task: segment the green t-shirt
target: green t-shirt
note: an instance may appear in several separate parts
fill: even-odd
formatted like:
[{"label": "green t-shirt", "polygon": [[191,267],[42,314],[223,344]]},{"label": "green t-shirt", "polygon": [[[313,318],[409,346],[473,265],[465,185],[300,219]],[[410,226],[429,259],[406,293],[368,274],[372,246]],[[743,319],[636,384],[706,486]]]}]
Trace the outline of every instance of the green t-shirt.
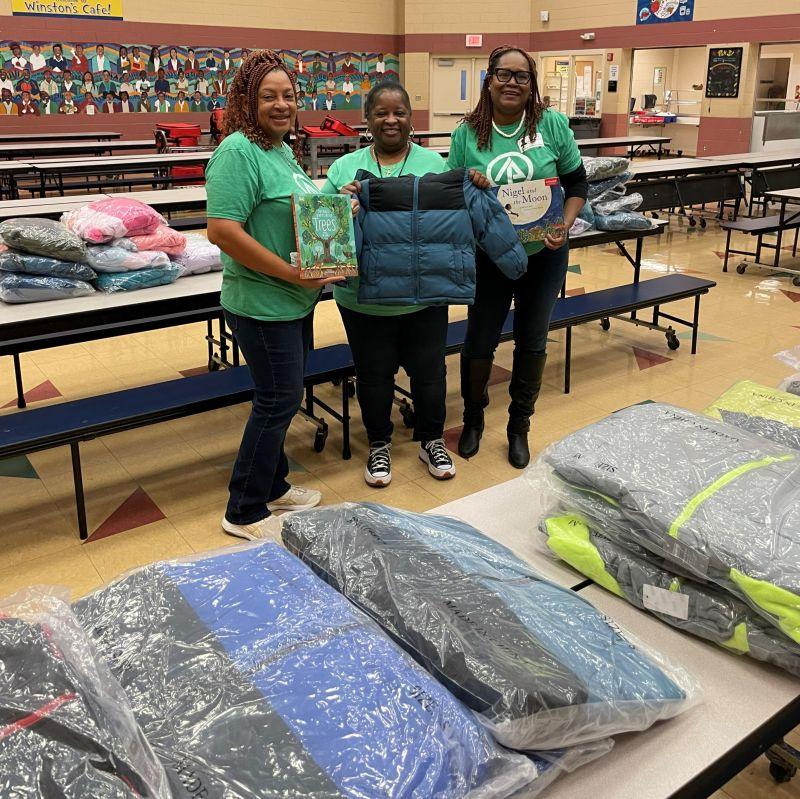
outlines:
[{"label": "green t-shirt", "polygon": [[[244,230],[266,248],[290,263],[290,253],[296,249],[291,204],[292,193],[320,193],[318,189],[296,162],[290,148],[284,143],[281,148],[265,150],[249,140],[240,131],[226,137],[213,154],[206,171],[207,217],[233,220],[244,223]],[[308,289],[250,269],[223,253],[222,260],[224,265],[221,298],[222,307],[235,314],[265,321],[288,321],[305,317],[312,309],[319,296],[319,289]]]},{"label": "green t-shirt", "polygon": [[[524,153],[520,141],[522,134],[509,138],[502,136],[493,129],[488,148],[479,151],[475,128],[463,122],[453,133],[447,165],[451,169],[463,167],[476,169],[485,174],[494,185],[499,185],[562,176],[575,170],[581,165],[581,156],[567,117],[559,112],[549,109],[544,111],[537,128],[537,134],[532,146],[526,141]],[[544,245],[540,242],[525,244],[526,253],[532,254],[541,250]],[[518,123],[498,127],[505,133],[511,133],[517,129]]]},{"label": "green t-shirt", "polygon": [[[322,189],[323,193],[337,193],[341,187],[351,182],[361,168],[375,175],[379,175],[377,165],[372,155],[372,147],[366,147],[347,154],[336,160],[329,168],[326,181]],[[352,278],[344,285],[334,285],[334,298],[337,303],[349,309],[370,315],[385,316],[401,315],[420,310],[427,306],[416,305],[408,306],[394,306],[362,303],[358,303],[358,278]],[[442,155],[412,143],[408,158],[402,170],[402,174],[420,176],[432,173],[438,174],[447,170]],[[398,173],[401,162],[391,167]],[[394,178],[400,174],[393,174]]]}]

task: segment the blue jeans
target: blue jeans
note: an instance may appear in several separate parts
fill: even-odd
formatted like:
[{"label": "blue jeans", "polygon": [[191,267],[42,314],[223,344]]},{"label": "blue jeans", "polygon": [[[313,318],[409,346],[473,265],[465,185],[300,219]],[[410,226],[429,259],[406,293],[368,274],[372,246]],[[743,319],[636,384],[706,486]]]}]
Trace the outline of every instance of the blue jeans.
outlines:
[{"label": "blue jeans", "polygon": [[226,519],[235,524],[253,524],[271,515],[266,504],[284,495],[291,488],[286,479],[289,469],[284,449],[285,436],[293,418],[302,405],[304,370],[311,337],[313,312],[301,319],[289,321],[265,322],[225,311],[225,318],[245,358],[255,386],[252,410],[246,425],[230,482]]},{"label": "blue jeans", "polygon": [[513,300],[515,308],[513,334],[515,353],[545,355],[550,319],[568,268],[569,248],[566,244],[557,250],[544,249],[528,258],[528,270],[523,277],[515,281],[508,278],[495,266],[482,250],[477,251],[476,295],[474,304],[468,309],[468,324],[463,355],[470,359],[492,359],[499,342],[503,325]]}]

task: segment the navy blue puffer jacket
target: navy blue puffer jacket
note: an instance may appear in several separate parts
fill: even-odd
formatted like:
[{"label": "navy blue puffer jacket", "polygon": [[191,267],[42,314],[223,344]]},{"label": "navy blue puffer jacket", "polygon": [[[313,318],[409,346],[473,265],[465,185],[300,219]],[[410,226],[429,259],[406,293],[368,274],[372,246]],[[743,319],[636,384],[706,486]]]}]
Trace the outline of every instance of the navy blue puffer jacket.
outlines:
[{"label": "navy blue puffer jacket", "polygon": [[527,270],[527,256],[506,213],[492,192],[475,188],[464,168],[440,174],[381,179],[362,171],[356,176],[362,187],[358,198],[361,206],[358,222],[360,288],[358,296],[360,302],[394,305],[473,304],[475,291],[475,247],[480,246],[494,263],[511,279],[519,279]]}]

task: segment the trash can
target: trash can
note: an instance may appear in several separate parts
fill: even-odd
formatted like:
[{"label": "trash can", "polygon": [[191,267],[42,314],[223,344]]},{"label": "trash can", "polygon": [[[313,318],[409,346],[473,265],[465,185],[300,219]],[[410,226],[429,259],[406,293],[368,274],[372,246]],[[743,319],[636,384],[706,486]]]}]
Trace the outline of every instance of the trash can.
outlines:
[{"label": "trash can", "polygon": [[[571,116],[569,121],[570,127],[573,131],[576,140],[595,138],[600,137],[600,131],[601,121],[600,117],[576,116]],[[588,148],[581,150],[582,155],[596,157],[599,153],[598,148]]]}]

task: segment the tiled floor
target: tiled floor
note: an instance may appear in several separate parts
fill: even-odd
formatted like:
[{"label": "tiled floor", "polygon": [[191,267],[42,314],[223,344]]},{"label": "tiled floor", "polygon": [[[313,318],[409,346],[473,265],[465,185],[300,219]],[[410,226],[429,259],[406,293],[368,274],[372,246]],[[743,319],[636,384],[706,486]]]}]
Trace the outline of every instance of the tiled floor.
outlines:
[{"label": "tiled floor", "polygon": [[[135,565],[231,544],[219,528],[229,474],[248,409],[241,406],[92,441],[82,447],[91,541],[78,543],[68,449],[59,449],[0,463],[0,594],[41,582],[67,585],[77,597]],[[800,292],[788,279],[755,270],[743,275],[721,273],[722,235],[713,223],[703,232],[674,220],[669,233],[645,241],[643,279],[674,271],[713,277],[719,286],[702,300],[700,352],[692,358],[686,334],[678,351],[670,351],[662,334],[614,321],[608,333],[595,324],[574,330],[572,394],[562,394],[563,333],[554,334],[544,391],[537,409],[532,444],[537,451],[554,440],[625,405],[650,398],[700,410],[738,379],[751,378],[773,387],[788,371],[772,354],[800,342]],[[443,484],[430,478],[417,458],[417,449],[396,413],[393,486],[378,492],[365,485],[362,475],[365,445],[355,402],[352,461],[340,461],[341,430],[333,420],[327,447],[320,455],[312,451],[313,427],[298,417],[287,436],[287,450],[293,464],[292,481],[322,490],[324,502],[371,499],[409,509],[425,510],[518,475],[505,460],[505,411],[508,372],[497,368],[480,455],[468,462],[456,457],[458,476]],[[21,358],[31,407],[173,378],[206,362],[203,326],[195,325],[36,352]],[[632,270],[612,247],[573,251],[568,286],[574,293],[625,283]],[[778,788],[771,780],[763,757],[730,783],[718,796],[733,799],[800,797],[800,780]],[[345,339],[334,303],[319,306],[315,326],[317,347]],[[448,441],[456,441],[460,416],[457,358],[449,358]],[[0,414],[14,412],[11,359],[2,359],[0,373]],[[511,366],[511,345],[500,348],[496,363],[507,371]],[[319,394],[335,402],[338,391],[324,387]],[[678,315],[690,315],[689,303],[671,308]],[[463,309],[452,309],[451,319],[463,317]]]}]

